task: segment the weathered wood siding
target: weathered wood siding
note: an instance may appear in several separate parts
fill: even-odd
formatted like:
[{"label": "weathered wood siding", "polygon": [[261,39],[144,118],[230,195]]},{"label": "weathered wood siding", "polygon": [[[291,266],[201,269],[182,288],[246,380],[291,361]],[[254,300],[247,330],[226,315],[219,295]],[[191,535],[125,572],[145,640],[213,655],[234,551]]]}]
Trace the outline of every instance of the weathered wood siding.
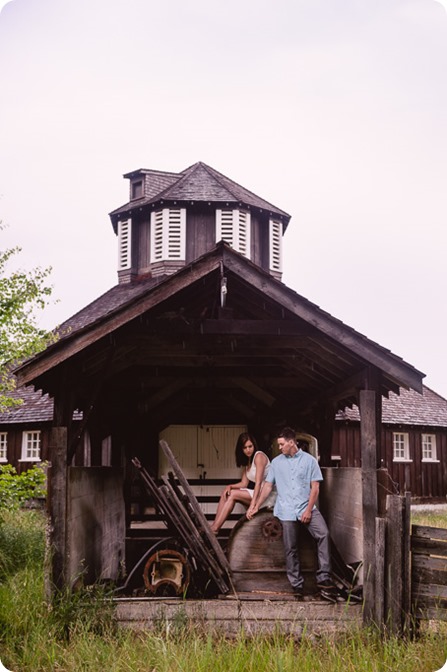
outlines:
[{"label": "weathered wood siding", "polygon": [[40,430],[41,434],[41,455],[40,460],[45,461],[49,460],[49,440],[51,428],[47,423],[44,427],[41,423],[29,423],[17,425],[4,425],[0,426],[0,432],[7,432],[7,461],[16,468],[17,472],[20,473],[37,464],[33,461],[21,461],[22,451],[22,442],[23,432],[28,431],[35,431]]},{"label": "weathered wood siding", "polygon": [[412,608],[414,616],[418,619],[426,619],[447,620],[447,529],[429,527],[413,525],[411,539],[412,565]]},{"label": "weathered wood siding", "polygon": [[[412,497],[425,498],[445,498],[447,494],[447,432],[441,428],[434,428],[419,426],[398,425],[400,426],[383,426],[381,433],[380,466],[387,469],[390,477],[389,486],[391,492],[411,492]],[[360,457],[360,431],[358,423],[345,424],[338,421],[335,425],[331,453],[341,467],[356,467],[361,466]],[[393,461],[393,432],[400,432],[407,433],[409,437],[409,449],[410,461],[406,462]],[[422,461],[422,442],[421,438],[424,433],[436,435],[437,460],[432,462],[428,461]]]},{"label": "weathered wood siding", "polygon": [[108,467],[69,467],[68,472],[67,522],[67,576],[71,584],[81,579],[87,586],[99,580],[118,580],[121,564],[125,559],[125,509],[124,505],[122,475],[121,470]]}]

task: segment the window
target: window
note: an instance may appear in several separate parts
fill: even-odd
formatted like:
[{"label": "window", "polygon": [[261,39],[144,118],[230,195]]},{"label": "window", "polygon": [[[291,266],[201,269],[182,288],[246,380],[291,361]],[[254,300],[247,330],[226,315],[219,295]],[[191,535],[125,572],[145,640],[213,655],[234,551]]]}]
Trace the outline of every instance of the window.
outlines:
[{"label": "window", "polygon": [[231,247],[242,254],[247,258],[251,258],[251,217],[250,212],[237,209],[216,209],[216,241],[223,240],[227,242]]},{"label": "window", "polygon": [[436,435],[432,434],[422,434],[421,438],[422,440],[422,461],[437,461],[436,442]]},{"label": "window", "polygon": [[151,213],[151,262],[173,260],[185,260],[186,218],[186,209],[182,208],[166,208]]},{"label": "window", "polygon": [[143,193],[143,183],[142,179],[137,181],[131,182],[131,200],[142,198],[144,194]]},{"label": "window", "polygon": [[0,462],[7,462],[7,432],[0,432]]},{"label": "window", "polygon": [[269,222],[269,269],[274,272],[281,273],[282,271],[282,222],[278,220],[271,220]]},{"label": "window", "polygon": [[393,461],[410,461],[409,450],[409,437],[408,433],[402,433],[394,432],[393,435]]},{"label": "window", "polygon": [[131,219],[118,222],[118,270],[125,270],[131,268]]},{"label": "window", "polygon": [[39,429],[35,431],[24,431],[22,435],[22,448],[21,461],[40,461],[40,455],[41,433]]}]

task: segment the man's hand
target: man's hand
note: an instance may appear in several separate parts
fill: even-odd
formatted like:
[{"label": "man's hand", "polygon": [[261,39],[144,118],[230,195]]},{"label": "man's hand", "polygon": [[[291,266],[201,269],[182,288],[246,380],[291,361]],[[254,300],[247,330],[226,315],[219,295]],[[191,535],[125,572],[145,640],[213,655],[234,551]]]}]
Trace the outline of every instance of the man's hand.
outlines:
[{"label": "man's hand", "polygon": [[307,524],[311,521],[312,514],[311,510],[309,513],[307,510],[301,515],[300,520],[302,523]]}]

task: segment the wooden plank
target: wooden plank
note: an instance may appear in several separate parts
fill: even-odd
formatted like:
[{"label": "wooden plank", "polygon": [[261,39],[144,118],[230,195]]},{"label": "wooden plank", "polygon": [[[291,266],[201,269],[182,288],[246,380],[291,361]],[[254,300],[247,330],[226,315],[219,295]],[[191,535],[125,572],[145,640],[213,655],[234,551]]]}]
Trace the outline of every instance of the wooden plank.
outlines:
[{"label": "wooden plank", "polygon": [[226,580],[225,571],[204,545],[202,536],[184,505],[184,497],[173,488],[168,482],[158,486],[156,482],[141,464],[137,457],[131,461],[139,470],[142,478],[169,527],[180,537],[186,548],[189,548],[197,562],[201,567],[215,583],[219,590],[224,593],[228,592],[230,588],[230,582]]},{"label": "wooden plank", "polygon": [[402,545],[403,529],[403,502],[402,498],[396,495],[387,495],[387,520],[386,543],[388,571],[386,585],[386,618],[391,634],[401,635],[402,627],[403,577]]},{"label": "wooden plank", "polygon": [[225,570],[228,576],[229,581],[231,582],[230,567],[221,547],[216,537],[212,532],[203,512],[198,503],[193,491],[178,464],[169,446],[166,441],[161,440],[160,445],[168,460],[183,490],[189,501],[190,505],[202,527],[201,531],[213,550],[221,565]]},{"label": "wooden plank", "polygon": [[402,500],[403,509],[402,516],[402,530],[403,534],[402,547],[402,599],[403,627],[404,633],[410,633],[412,628],[411,607],[411,582],[412,582],[411,567],[411,492],[406,492]]},{"label": "wooden plank", "polygon": [[443,528],[433,527],[430,526],[412,525],[411,531],[413,539],[433,539],[442,540],[447,542],[447,529]]},{"label": "wooden plank", "polygon": [[417,537],[412,537],[411,545],[412,553],[415,555],[430,555],[442,557],[447,557],[447,544],[446,542],[433,539]]},{"label": "wooden plank", "polygon": [[372,390],[360,390],[359,399],[359,405],[361,421],[360,428],[362,475],[363,538],[364,586],[364,617],[366,623],[374,621],[375,612],[375,562],[376,558],[375,521],[378,513],[377,496],[377,439],[376,412],[377,394]]},{"label": "wooden plank", "polygon": [[385,548],[386,526],[386,518],[376,517],[376,571],[375,594],[375,622],[381,629],[385,619]]}]

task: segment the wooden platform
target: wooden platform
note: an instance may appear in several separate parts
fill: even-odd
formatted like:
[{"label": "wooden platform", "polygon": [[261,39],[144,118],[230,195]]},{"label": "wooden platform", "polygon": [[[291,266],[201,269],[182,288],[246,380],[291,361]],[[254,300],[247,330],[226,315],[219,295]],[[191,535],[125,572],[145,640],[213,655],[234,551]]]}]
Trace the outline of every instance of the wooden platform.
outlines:
[{"label": "wooden platform", "polygon": [[261,634],[271,635],[279,633],[299,638],[304,635],[313,636],[322,636],[344,631],[355,630],[362,626],[362,606],[358,604],[332,604],[320,599],[314,599],[310,596],[303,601],[296,601],[292,594],[262,593],[250,592],[209,600],[186,600],[170,598],[116,598],[114,602],[116,607],[116,616],[120,626],[149,631],[158,630],[163,632],[167,629],[193,624],[195,628],[203,628],[204,632],[233,636],[243,631],[247,636]]}]

